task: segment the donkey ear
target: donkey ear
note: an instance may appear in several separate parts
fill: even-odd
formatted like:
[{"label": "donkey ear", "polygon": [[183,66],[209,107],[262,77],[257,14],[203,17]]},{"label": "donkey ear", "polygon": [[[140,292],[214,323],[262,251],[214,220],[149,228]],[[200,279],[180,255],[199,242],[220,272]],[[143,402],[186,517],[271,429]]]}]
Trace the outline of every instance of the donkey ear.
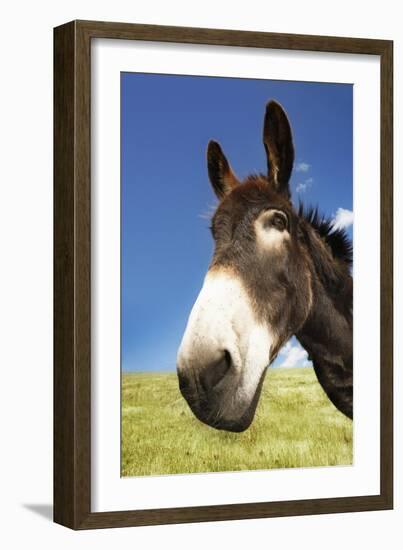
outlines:
[{"label": "donkey ear", "polygon": [[290,197],[290,192],[288,184],[292,169],[294,160],[294,150],[291,129],[287,116],[281,105],[275,101],[271,101],[267,104],[264,122],[263,139],[264,145],[266,150],[268,166],[268,179],[279,191]]},{"label": "donkey ear", "polygon": [[207,161],[209,178],[215,193],[220,200],[226,195],[230,193],[231,191],[239,182],[232,170],[219,144],[214,141],[210,141],[207,150]]}]

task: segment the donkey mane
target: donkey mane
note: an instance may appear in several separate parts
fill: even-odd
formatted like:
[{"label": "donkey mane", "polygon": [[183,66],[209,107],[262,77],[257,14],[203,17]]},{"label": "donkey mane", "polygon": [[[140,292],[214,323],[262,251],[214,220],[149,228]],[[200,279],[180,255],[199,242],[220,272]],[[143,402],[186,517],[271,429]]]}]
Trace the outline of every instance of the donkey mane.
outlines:
[{"label": "donkey mane", "polygon": [[344,262],[350,267],[353,262],[353,246],[345,230],[341,228],[334,228],[334,224],[333,220],[327,218],[323,215],[319,213],[318,208],[311,206],[307,208],[300,202],[298,211],[298,215],[303,218],[308,222],[331,250],[333,257],[337,258]]}]

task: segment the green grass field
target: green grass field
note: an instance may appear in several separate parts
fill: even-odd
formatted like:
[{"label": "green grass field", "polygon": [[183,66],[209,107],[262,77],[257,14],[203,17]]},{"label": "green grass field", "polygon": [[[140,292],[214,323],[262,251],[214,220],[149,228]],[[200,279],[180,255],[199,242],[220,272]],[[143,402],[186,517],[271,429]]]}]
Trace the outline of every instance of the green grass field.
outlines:
[{"label": "green grass field", "polygon": [[317,381],[312,368],[285,369],[277,368],[268,371],[254,421],[249,429],[240,434],[218,431],[203,424],[194,417],[179,391],[176,373],[133,373],[123,374],[122,393],[122,457],[121,476],[134,476],[202,472],[210,472],[338,465],[352,465],[352,422],[337,411],[327,398]]}]

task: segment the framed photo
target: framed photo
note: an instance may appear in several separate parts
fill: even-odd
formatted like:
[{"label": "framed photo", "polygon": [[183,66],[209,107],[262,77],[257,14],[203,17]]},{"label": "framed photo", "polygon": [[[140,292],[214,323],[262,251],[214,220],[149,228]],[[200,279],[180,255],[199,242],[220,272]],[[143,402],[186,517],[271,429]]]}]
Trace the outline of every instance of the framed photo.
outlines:
[{"label": "framed photo", "polygon": [[114,527],[388,509],[393,507],[392,265],[393,147],[392,68],[393,45],[390,41],[81,21],[74,21],[54,29],[54,521],[74,529]]}]

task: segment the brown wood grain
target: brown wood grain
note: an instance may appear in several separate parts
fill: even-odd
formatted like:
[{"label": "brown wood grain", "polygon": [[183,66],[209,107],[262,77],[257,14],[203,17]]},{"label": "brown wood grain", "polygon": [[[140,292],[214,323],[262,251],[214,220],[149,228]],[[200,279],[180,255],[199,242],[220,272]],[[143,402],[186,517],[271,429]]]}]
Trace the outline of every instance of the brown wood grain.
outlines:
[{"label": "brown wood grain", "polygon": [[54,519],[59,523],[71,526],[75,524],[74,517],[75,439],[74,428],[76,413],[74,409],[76,388],[74,376],[74,197],[74,111],[74,25],[70,24],[57,31],[54,37]]},{"label": "brown wood grain", "polygon": [[[82,529],[256,518],[391,509],[393,504],[393,235],[393,43],[389,41],[355,38],[299,35],[85,21],[73,21],[54,29],[54,427],[54,521],[74,529]],[[338,498],[162,509],[93,513],[91,509],[91,293],[90,279],[91,267],[90,80],[91,38],[104,38],[228,46],[234,46],[377,55],[381,57],[381,356],[381,487],[379,495]]]}]

